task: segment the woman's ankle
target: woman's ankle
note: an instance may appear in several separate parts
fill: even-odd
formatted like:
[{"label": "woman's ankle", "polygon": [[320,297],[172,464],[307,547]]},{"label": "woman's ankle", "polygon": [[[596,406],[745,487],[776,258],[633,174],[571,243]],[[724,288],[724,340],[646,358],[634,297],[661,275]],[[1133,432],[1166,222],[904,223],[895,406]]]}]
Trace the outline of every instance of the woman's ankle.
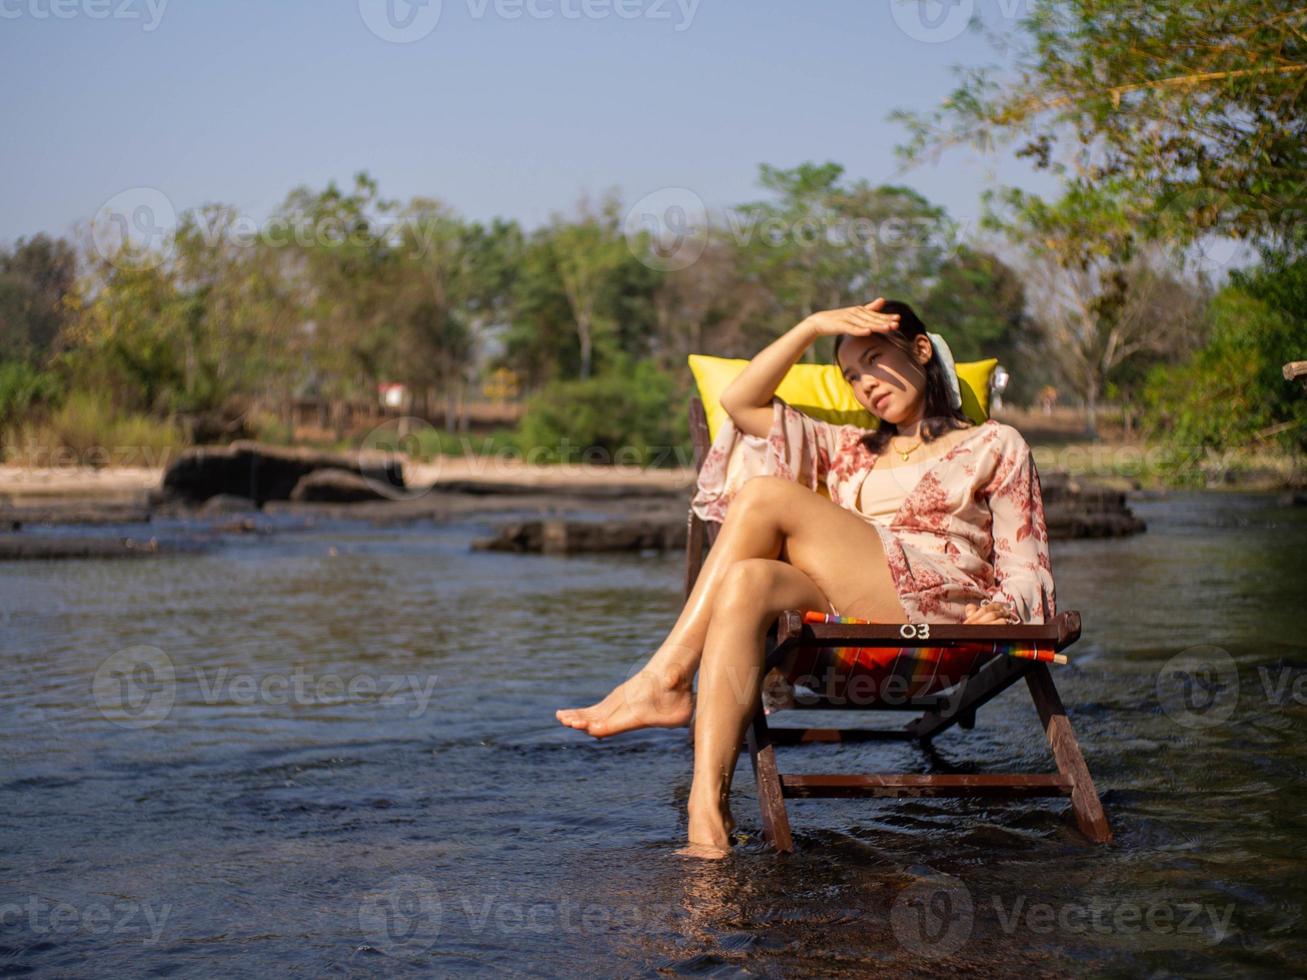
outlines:
[{"label": "woman's ankle", "polygon": [[729,813],[729,788],[719,784],[710,786],[705,789],[699,790],[692,787],[687,803],[687,810],[692,813],[713,813],[724,814]]},{"label": "woman's ankle", "polygon": [[663,645],[641,670],[656,680],[658,684],[668,690],[688,691],[692,688],[693,680],[697,667],[698,653],[687,647],[670,647]]}]

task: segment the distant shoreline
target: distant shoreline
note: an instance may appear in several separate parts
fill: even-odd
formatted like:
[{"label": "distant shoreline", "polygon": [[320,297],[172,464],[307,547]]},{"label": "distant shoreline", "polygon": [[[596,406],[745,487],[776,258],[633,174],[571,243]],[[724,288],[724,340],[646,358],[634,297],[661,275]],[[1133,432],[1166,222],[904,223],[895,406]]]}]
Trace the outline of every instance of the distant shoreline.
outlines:
[{"label": "distant shoreline", "polygon": [[[438,461],[405,463],[405,483],[414,489],[456,481],[473,481],[517,487],[529,487],[565,494],[569,489],[603,486],[637,486],[671,493],[691,490],[696,479],[693,468],[649,469],[633,466],[608,466],[589,464],[532,464],[495,457],[447,457]],[[84,499],[100,501],[127,501],[143,499],[161,487],[164,468],[115,466],[99,468],[86,466],[34,467],[0,465],[0,503],[52,499]]]}]

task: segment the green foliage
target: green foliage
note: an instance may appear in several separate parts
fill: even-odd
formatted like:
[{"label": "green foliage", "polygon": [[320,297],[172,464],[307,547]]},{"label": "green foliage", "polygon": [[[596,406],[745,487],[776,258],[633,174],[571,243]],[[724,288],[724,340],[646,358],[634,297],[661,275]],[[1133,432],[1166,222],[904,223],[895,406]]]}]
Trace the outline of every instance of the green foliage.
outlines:
[{"label": "green foliage", "polygon": [[773,194],[769,199],[742,204],[726,220],[740,253],[742,274],[763,284],[773,299],[761,312],[766,329],[773,337],[815,311],[867,302],[879,295],[919,304],[924,287],[937,276],[955,239],[956,228],[943,211],[909,188],[897,186],[874,187],[865,180],[843,181],[844,168],[829,161],[821,165],[805,163],[788,170],[762,165],[759,183]]},{"label": "green foliage", "polygon": [[585,381],[554,382],[532,399],[520,425],[519,443],[527,461],[538,462],[676,466],[685,461],[689,438],[686,413],[672,408],[678,404],[676,380],[647,362],[638,362]]},{"label": "green foliage", "polygon": [[0,361],[0,434],[20,424],[31,413],[56,400],[60,392],[57,380],[53,374],[39,370],[25,361]]},{"label": "green foliage", "polygon": [[1152,432],[1178,448],[1178,458],[1189,459],[1210,451],[1219,452],[1252,446],[1278,444],[1287,449],[1307,450],[1307,400],[1299,386],[1284,381],[1282,364],[1307,356],[1307,260],[1300,259],[1233,276],[1231,283],[1216,296],[1210,308],[1211,332],[1208,343],[1183,363],[1154,367],[1145,388],[1146,422]]},{"label": "green foliage", "polygon": [[944,147],[966,143],[986,150],[998,142],[1017,141],[1017,155],[1086,188],[1110,182],[1122,207],[1141,216],[1144,236],[1186,242],[1211,231],[1256,241],[1280,238],[1302,222],[1307,161],[1307,75],[1304,43],[1307,9],[1267,0],[1034,0],[1016,38],[1004,36],[1016,64],[964,73],[960,87],[929,113],[895,112],[909,127],[910,140],[899,152],[910,162],[931,158]]},{"label": "green foliage", "polygon": [[[350,187],[293,190],[267,227],[256,231],[231,208],[213,204],[185,213],[159,253],[108,257],[89,250],[85,268],[74,270],[68,243],[36,239],[0,256],[0,361],[31,365],[0,370],[0,418],[21,427],[44,443],[75,447],[115,440],[165,446],[171,440],[220,441],[248,433],[288,442],[293,398],[371,400],[380,381],[404,383],[415,415],[456,417],[458,405],[476,400],[481,371],[511,368],[515,390],[533,398],[519,432],[463,439],[454,420],[422,449],[435,454],[535,450],[538,459],[601,459],[646,463],[685,462],[656,447],[686,447],[687,352],[749,357],[813,310],[867,301],[877,295],[907,300],[964,360],[996,354],[1012,374],[1009,399],[1020,401],[1048,382],[1075,375],[1078,390],[1135,397],[1147,368],[1185,354],[1195,343],[1157,343],[1169,318],[1183,333],[1192,323],[1169,312],[1190,307],[1179,285],[1121,265],[1133,248],[1135,212],[1120,201],[1129,195],[1109,181],[1048,205],[1036,198],[1008,196],[1021,235],[1053,264],[1049,274],[1013,269],[979,245],[962,245],[948,214],[908,188],[849,180],[837,163],[805,163],[791,169],[760,168],[766,199],[743,205],[709,229],[701,256],[686,268],[663,270],[624,234],[621,203],[612,194],[527,234],[513,222],[469,223],[438,201],[417,197],[405,205],[386,199],[365,172]],[[1074,322],[1055,322],[1062,313],[1036,304],[1041,290],[1073,297]],[[1256,291],[1289,288],[1278,278],[1241,287],[1276,309],[1290,301]],[[322,413],[340,427],[323,438],[343,441],[347,412]],[[160,431],[121,435],[143,418]],[[808,352],[812,360],[830,356],[828,340]],[[55,418],[61,390],[86,396],[65,401]]]},{"label": "green foliage", "polygon": [[1026,313],[1026,291],[1017,273],[999,258],[982,250],[962,246],[942,267],[930,291],[920,304],[914,304],[927,327],[944,335],[956,360],[967,362],[995,356],[1011,372],[1011,382],[1004,396],[1005,401],[1030,403],[1047,379],[1025,366],[1031,362],[1030,351],[1036,340],[1035,327]]},{"label": "green foliage", "polygon": [[472,434],[451,432],[437,429],[428,429],[420,432],[415,453],[419,458],[430,459],[440,456],[497,456],[512,459],[521,457],[521,445],[518,430],[502,428],[488,432]]},{"label": "green foliage", "polygon": [[71,245],[62,239],[52,239],[45,235],[37,235],[30,239],[19,241],[11,251],[0,250],[0,360],[23,360],[42,364],[58,335],[68,321],[75,303],[76,258]]},{"label": "green foliage", "polygon": [[45,420],[21,422],[9,430],[6,441],[10,458],[33,465],[128,465],[163,466],[183,442],[181,433],[172,420],[161,420],[138,413],[119,411],[103,396],[89,391],[73,391]]}]

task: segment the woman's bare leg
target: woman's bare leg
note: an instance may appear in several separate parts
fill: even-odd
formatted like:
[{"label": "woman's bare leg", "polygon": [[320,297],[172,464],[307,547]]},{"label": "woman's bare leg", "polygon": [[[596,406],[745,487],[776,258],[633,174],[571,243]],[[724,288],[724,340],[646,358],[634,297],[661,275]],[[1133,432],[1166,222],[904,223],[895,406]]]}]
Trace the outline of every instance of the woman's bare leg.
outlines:
[{"label": "woman's bare leg", "polygon": [[[634,728],[653,726],[673,727],[687,723],[691,712],[690,687],[701,656],[715,594],[725,572],[740,559],[758,557],[777,558],[784,543],[773,521],[757,519],[766,511],[760,504],[770,478],[760,477],[747,481],[733,501],[675,624],[641,671],[614,690],[602,701],[587,708],[558,710],[556,716],[563,724],[603,737]],[[796,489],[818,496],[795,484]]]},{"label": "woman's bare leg", "polygon": [[745,730],[757,706],[763,677],[765,634],[777,614],[786,608],[822,608],[827,597],[807,574],[784,562],[766,559],[747,559],[736,563],[727,573],[717,594],[698,677],[694,775],[689,801],[689,846],[680,853],[690,856],[719,859],[728,853],[733,822],[729,807],[729,793]]},{"label": "woman's bare leg", "polygon": [[[907,620],[895,593],[878,534],[863,520],[824,497],[788,479],[760,475],[746,482],[733,502],[677,622],[647,664],[637,674],[590,708],[561,710],[555,713],[561,722],[600,738],[638,727],[684,725],[691,714],[690,685],[702,657],[717,595],[726,574],[740,561],[759,558],[785,561],[811,573],[812,580],[843,612],[896,622]],[[810,599],[813,608],[826,608],[826,599]]]}]

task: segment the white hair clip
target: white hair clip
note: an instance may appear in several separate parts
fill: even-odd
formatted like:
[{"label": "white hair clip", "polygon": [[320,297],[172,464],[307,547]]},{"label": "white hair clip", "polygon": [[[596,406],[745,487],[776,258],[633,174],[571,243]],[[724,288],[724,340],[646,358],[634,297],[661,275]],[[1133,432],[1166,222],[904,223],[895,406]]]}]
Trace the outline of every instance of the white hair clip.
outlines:
[{"label": "white hair clip", "polygon": [[955,409],[960,409],[962,404],[961,392],[955,364],[950,348],[942,336],[936,333],[928,333],[935,355],[940,362],[947,387],[950,406]]}]

